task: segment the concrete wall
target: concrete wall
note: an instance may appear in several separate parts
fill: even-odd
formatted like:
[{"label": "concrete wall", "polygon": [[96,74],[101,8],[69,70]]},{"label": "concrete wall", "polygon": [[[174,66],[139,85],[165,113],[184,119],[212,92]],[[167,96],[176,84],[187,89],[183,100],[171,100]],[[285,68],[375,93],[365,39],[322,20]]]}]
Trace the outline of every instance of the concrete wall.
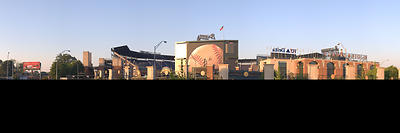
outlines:
[{"label": "concrete wall", "polygon": [[228,80],[229,78],[229,64],[219,64],[219,75],[222,80]]},{"label": "concrete wall", "polygon": [[108,78],[109,80],[113,80],[114,79],[113,75],[114,77],[114,73],[113,69],[109,69],[108,73],[109,71],[109,77]]},{"label": "concrete wall", "polygon": [[124,79],[129,80],[132,78],[132,70],[130,66],[125,66],[124,69]]},{"label": "concrete wall", "polygon": [[297,72],[297,68],[298,64],[296,63],[299,61],[293,60],[289,60],[287,63],[287,75],[289,79],[290,74],[293,74],[294,77]]},{"label": "concrete wall", "polygon": [[378,67],[377,70],[377,80],[384,80],[384,69],[386,69],[382,67]]},{"label": "concrete wall", "polygon": [[103,58],[99,58],[99,66],[105,66],[105,59]]},{"label": "concrete wall", "polygon": [[310,64],[309,66],[308,77],[310,80],[318,80],[319,78],[319,72],[318,65],[314,64]]},{"label": "concrete wall", "polygon": [[122,67],[123,63],[122,65],[123,62],[121,61],[123,60],[117,57],[113,57],[112,60],[112,66],[115,67]]},{"label": "concrete wall", "polygon": [[147,69],[147,80],[154,80],[154,74],[153,76],[154,71],[153,70],[153,66],[148,66],[146,67]]},{"label": "concrete wall", "polygon": [[188,70],[186,61],[188,60],[185,59],[175,59],[175,74],[182,77],[187,77],[187,72]]},{"label": "concrete wall", "polygon": [[[357,70],[357,65],[362,64],[365,70],[365,72],[369,71],[370,67],[370,66],[374,65],[378,68],[380,67],[379,63],[373,62],[356,62],[352,61],[332,60],[314,59],[306,58],[302,58],[298,59],[267,59],[260,61],[259,65],[260,69],[260,73],[264,71],[264,64],[274,64],[274,70],[278,70],[280,61],[283,61],[287,63],[287,71],[288,77],[290,73],[296,74],[293,76],[295,76],[300,73],[298,66],[299,62],[302,62],[304,66],[303,67],[303,74],[306,75],[308,74],[310,79],[310,74],[317,74],[318,72],[318,78],[312,77],[317,75],[311,75],[311,79],[319,79],[324,80],[322,79],[337,78],[345,78],[344,73],[343,64],[349,64],[346,66],[350,66],[354,68],[352,72],[346,71],[346,76],[351,80],[355,79]],[[329,62],[334,64],[334,73],[330,76],[332,77],[328,77],[328,72],[327,68]],[[316,62],[319,69],[311,68],[316,70],[316,72],[310,72],[311,62]],[[348,68],[351,69],[353,68]]]},{"label": "concrete wall", "polygon": [[263,66],[264,76],[264,80],[274,80],[274,64],[264,64]]},{"label": "concrete wall", "polygon": [[206,66],[207,72],[207,79],[209,80],[213,80],[214,78],[214,66]]},{"label": "concrete wall", "polygon": [[347,67],[346,65],[346,75],[345,79],[348,80],[355,80],[356,78],[356,70],[354,66],[352,66],[348,65]]}]

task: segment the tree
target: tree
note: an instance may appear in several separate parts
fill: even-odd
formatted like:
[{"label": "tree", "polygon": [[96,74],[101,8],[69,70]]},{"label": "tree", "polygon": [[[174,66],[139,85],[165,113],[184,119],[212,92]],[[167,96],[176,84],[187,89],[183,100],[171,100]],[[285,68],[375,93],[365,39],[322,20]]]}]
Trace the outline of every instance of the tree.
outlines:
[{"label": "tree", "polygon": [[[14,68],[15,70],[15,68],[14,64],[15,60],[5,60],[7,61],[2,61],[0,65],[0,75],[1,77],[5,77],[12,76],[12,72]],[[7,74],[8,72],[8,76]]]},{"label": "tree", "polygon": [[387,68],[385,68],[384,73],[384,79],[387,80],[397,80],[398,78],[398,71],[397,67],[396,67],[392,65],[393,66],[391,66]]},{"label": "tree", "polygon": [[274,70],[275,81],[276,80],[283,80],[283,76],[284,77],[280,72],[280,70],[278,67],[278,70]]},{"label": "tree", "polygon": [[360,72],[357,72],[357,79],[361,80],[365,80],[366,76],[366,73],[364,69],[363,65],[360,65],[360,68],[358,68],[359,70],[358,71]]},{"label": "tree", "polygon": [[377,78],[377,69],[375,65],[373,68],[374,69],[369,70],[366,75],[367,75],[368,79],[371,80],[376,80]]},{"label": "tree", "polygon": [[78,73],[80,73],[84,72],[84,68],[82,63],[74,57],[68,54],[61,54],[57,56],[55,61],[52,64],[50,71],[50,75],[52,79],[56,79],[56,66],[58,63],[58,69],[57,71],[58,75],[57,79],[58,78],[62,76],[67,76],[78,75]]},{"label": "tree", "polygon": [[291,80],[295,80],[296,78],[295,74],[291,72],[288,74],[288,79]]},{"label": "tree", "polygon": [[19,79],[22,74],[23,76],[24,71],[23,67],[23,63],[15,63],[15,65],[13,69],[13,73],[14,73],[12,78],[18,80]]}]

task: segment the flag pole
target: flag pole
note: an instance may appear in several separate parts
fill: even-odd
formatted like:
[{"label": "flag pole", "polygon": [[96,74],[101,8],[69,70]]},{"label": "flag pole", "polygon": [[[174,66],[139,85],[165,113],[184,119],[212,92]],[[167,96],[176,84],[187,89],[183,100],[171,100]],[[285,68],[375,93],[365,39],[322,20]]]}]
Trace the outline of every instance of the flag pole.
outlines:
[{"label": "flag pole", "polygon": [[224,37],[225,39],[224,33],[224,29],[222,29],[223,36],[223,40],[225,40]]},{"label": "flag pole", "polygon": [[224,28],[224,24],[220,29],[220,32],[222,32],[222,40],[224,40],[224,30],[223,32]]}]

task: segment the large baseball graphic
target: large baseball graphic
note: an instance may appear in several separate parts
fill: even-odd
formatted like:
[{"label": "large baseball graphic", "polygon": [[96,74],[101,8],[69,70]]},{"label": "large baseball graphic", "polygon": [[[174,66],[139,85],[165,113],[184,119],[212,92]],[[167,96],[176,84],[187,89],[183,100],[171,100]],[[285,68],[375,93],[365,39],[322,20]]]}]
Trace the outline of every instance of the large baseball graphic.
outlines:
[{"label": "large baseball graphic", "polygon": [[215,65],[216,69],[218,69],[218,65],[223,63],[223,50],[216,45],[214,44],[207,44],[209,45],[204,45],[197,48],[193,51],[189,58],[188,64],[192,67],[202,67]]}]

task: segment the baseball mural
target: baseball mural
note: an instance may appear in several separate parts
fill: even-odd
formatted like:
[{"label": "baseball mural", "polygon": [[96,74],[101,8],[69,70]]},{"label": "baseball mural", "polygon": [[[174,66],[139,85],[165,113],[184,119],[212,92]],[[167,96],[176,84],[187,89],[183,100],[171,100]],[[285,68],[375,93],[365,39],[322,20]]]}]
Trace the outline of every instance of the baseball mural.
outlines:
[{"label": "baseball mural", "polygon": [[223,50],[216,45],[214,44],[209,44],[198,47],[194,50],[189,57],[189,59],[188,64],[192,67],[203,67],[208,66],[215,65],[215,68],[218,69],[218,65],[223,63]]}]

